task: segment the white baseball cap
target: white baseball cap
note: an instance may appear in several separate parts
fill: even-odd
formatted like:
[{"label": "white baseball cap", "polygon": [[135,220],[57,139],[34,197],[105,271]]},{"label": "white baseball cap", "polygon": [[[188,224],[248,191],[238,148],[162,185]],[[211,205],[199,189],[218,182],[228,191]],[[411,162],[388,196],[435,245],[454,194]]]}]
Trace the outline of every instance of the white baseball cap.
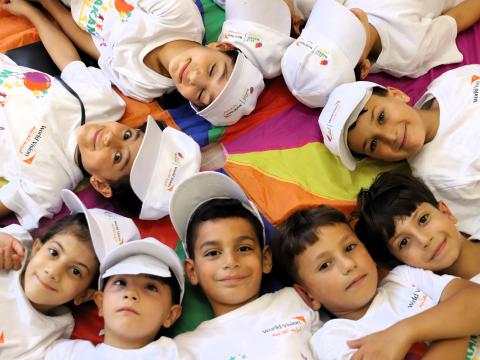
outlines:
[{"label": "white baseball cap", "polygon": [[281,75],[281,59],[287,48],[294,40],[290,37],[291,23],[291,17],[289,9],[284,0],[238,0],[234,1],[227,1],[226,6],[226,19],[222,27],[222,31],[217,41],[229,43],[240,49],[243,53],[261,72],[264,78],[270,79]]},{"label": "white baseball cap", "polygon": [[138,229],[132,219],[125,217],[104,209],[95,208],[87,209],[80,199],[71,190],[63,189],[61,193],[62,198],[68,208],[72,214],[79,213],[84,213],[86,218],[95,252],[100,263],[111,250],[128,241],[139,239],[140,235]]},{"label": "white baseball cap", "polygon": [[327,103],[320,114],[319,119],[320,128],[323,135],[324,143],[331,152],[339,157],[344,165],[351,171],[355,169],[357,161],[352,154],[348,146],[347,136],[349,127],[356,121],[360,113],[370,98],[373,87],[384,87],[373,82],[361,81],[339,85],[330,95]]},{"label": "white baseball cap", "polygon": [[255,108],[258,97],[262,92],[265,86],[261,71],[240,52],[237,57],[233,71],[227,83],[223,89],[213,102],[200,111],[194,104],[190,103],[196,114],[201,116],[211,123],[216,126],[225,126],[233,124],[239,121],[242,117],[251,113]]},{"label": "white baseball cap", "polygon": [[323,107],[331,91],[337,86],[343,83],[355,81],[354,69],[360,59],[366,44],[366,32],[360,20],[348,9],[334,0],[322,0],[316,2],[304,29],[298,39],[289,46],[282,59],[281,67],[286,84],[294,96],[301,102],[310,107]]},{"label": "white baseball cap", "polygon": [[176,187],[172,195],[172,200],[170,204],[170,218],[175,229],[184,247],[185,252],[189,257],[186,241],[186,236],[189,223],[191,218],[194,213],[200,206],[208,201],[215,199],[236,199],[262,223],[263,233],[263,238],[261,241],[265,242],[265,233],[263,221],[257,208],[247,197],[239,185],[227,176],[218,172],[210,171],[205,171],[197,174],[185,180]]},{"label": "white baseball cap", "polygon": [[142,219],[151,220],[160,219],[168,214],[169,202],[173,188],[182,180],[199,171],[201,159],[200,146],[188,135],[169,126],[162,131],[150,115],[147,122],[145,135],[137,155],[134,161],[130,175],[130,181],[132,189],[142,202],[141,212],[139,216]]},{"label": "white baseball cap", "polygon": [[107,255],[100,264],[99,289],[102,289],[105,279],[114,275],[131,275],[146,274],[166,278],[174,276],[179,285],[180,291],[180,297],[179,302],[181,302],[184,294],[184,273],[182,264],[179,258],[173,249],[154,238],[146,238],[144,239],[139,239],[122,244],[107,254]]}]

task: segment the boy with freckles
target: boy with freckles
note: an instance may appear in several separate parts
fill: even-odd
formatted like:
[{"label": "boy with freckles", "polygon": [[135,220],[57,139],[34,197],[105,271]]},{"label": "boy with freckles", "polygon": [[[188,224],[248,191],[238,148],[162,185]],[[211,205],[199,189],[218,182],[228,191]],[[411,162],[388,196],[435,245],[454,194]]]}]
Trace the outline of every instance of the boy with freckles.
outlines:
[{"label": "boy with freckles", "polygon": [[322,307],[334,317],[312,336],[311,344],[317,359],[403,359],[413,343],[445,339],[455,339],[433,344],[424,358],[451,358],[465,359],[469,334],[479,334],[479,306],[477,298],[480,293],[480,287],[473,283],[447,275],[440,276],[424,270],[405,266],[396,267],[385,276],[379,273],[375,264],[362,242],[358,239],[342,213],[325,205],[296,212],[280,226],[277,237],[271,242],[275,261],[283,265],[289,277],[294,281],[296,290],[313,309],[318,310]]},{"label": "boy with freckles", "polygon": [[188,257],[185,264],[187,276],[192,284],[200,286],[212,307],[214,318],[203,322],[193,331],[179,335],[175,339],[178,346],[187,350],[197,359],[272,359],[280,356],[285,359],[313,359],[308,341],[312,334],[320,325],[317,312],[309,308],[291,287],[260,296],[260,287],[263,274],[269,273],[271,269],[271,255],[269,247],[265,242],[265,232],[262,220],[255,206],[251,203],[238,185],[225,175],[214,172],[201,172],[186,180],[175,189],[170,206],[170,214],[172,222],[184,245]]}]

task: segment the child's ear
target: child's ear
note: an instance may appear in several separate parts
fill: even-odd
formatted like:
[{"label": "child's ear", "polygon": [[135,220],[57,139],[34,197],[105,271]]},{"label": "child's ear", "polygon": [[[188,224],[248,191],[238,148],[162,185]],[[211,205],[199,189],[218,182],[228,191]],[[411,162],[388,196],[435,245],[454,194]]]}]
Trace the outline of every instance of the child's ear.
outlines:
[{"label": "child's ear", "polygon": [[98,309],[98,315],[101,317],[103,317],[103,292],[101,291],[96,291],[93,295],[93,299]]},{"label": "child's ear", "polygon": [[30,256],[32,257],[39,251],[43,244],[42,243],[39,238],[36,238],[33,243],[32,247],[31,254]]},{"label": "child's ear", "polygon": [[111,186],[106,182],[94,176],[90,176],[90,183],[94,189],[106,198],[111,198],[113,194],[113,192]]},{"label": "child's ear", "polygon": [[316,311],[320,310],[321,306],[321,304],[313,298],[310,294],[303,286],[296,283],[293,286],[294,288],[298,294],[307,305],[311,308]]},{"label": "child's ear", "polygon": [[180,316],[182,312],[182,306],[179,304],[174,304],[170,309],[170,311],[168,316],[165,320],[162,327],[167,328],[171,327]]},{"label": "child's ear", "polygon": [[264,247],[262,253],[262,270],[264,274],[267,274],[271,272],[272,268],[272,255],[270,247],[268,245],[264,245]]},{"label": "child's ear", "polygon": [[225,42],[212,42],[207,45],[207,47],[221,51],[227,51],[231,50],[235,48],[235,46],[229,43]]},{"label": "child's ear", "polygon": [[397,98],[405,103],[407,103],[410,101],[410,97],[404,92],[401,90],[391,86],[388,86],[387,88],[389,96],[393,96]]},{"label": "child's ear", "polygon": [[189,258],[185,259],[185,270],[187,277],[192,285],[198,285],[199,283],[198,277],[196,273],[195,268],[194,261],[191,259],[187,259]]},{"label": "child's ear", "polygon": [[94,293],[95,295],[96,290],[91,288],[88,288],[80,294],[75,297],[73,303],[77,306],[89,301],[93,299]]},{"label": "child's ear", "polygon": [[438,209],[444,214],[455,224],[457,223],[457,219],[456,218],[452,213],[448,207],[443,201],[439,201],[438,205]]},{"label": "child's ear", "polygon": [[369,59],[367,58],[366,58],[360,62],[360,80],[364,80],[368,75],[370,72],[371,67],[371,63]]}]

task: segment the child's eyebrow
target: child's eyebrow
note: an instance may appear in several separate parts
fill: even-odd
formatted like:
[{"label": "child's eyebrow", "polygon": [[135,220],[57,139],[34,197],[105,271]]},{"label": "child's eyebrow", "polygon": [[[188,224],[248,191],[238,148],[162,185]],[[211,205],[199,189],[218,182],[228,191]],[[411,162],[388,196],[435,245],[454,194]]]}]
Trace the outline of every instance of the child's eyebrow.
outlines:
[{"label": "child's eyebrow", "polygon": [[[124,162],[120,170],[122,172],[129,163],[131,159],[131,155],[130,150],[127,150],[126,160]],[[134,131],[134,136],[135,136],[132,140],[132,142],[136,142],[138,138],[140,135],[140,131],[136,130],[138,131]]]},{"label": "child's eyebrow", "polygon": [[[67,253],[66,252],[64,248],[58,241],[54,240],[52,240],[52,243],[54,243],[60,248],[63,253]],[[88,267],[89,266],[87,266],[81,262],[77,262],[77,265],[84,267],[89,274],[90,272],[90,271]]]},{"label": "child's eyebrow", "polygon": [[[363,145],[364,152],[367,153],[368,149],[368,143],[367,139],[365,139]],[[372,109],[370,112],[370,118],[371,119],[367,120],[370,124],[373,122],[374,113]],[[366,106],[362,111],[359,116],[366,112],[368,112],[368,108]]]}]

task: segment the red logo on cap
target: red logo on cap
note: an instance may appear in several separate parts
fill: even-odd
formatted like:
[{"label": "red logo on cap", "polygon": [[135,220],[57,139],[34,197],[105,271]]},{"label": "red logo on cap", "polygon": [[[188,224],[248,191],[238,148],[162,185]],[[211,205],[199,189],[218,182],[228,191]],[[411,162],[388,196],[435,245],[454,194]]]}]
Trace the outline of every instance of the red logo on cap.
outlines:
[{"label": "red logo on cap", "polygon": [[251,95],[254,91],[254,88],[253,87],[250,87],[249,91],[250,89],[250,93]]},{"label": "red logo on cap", "polygon": [[328,64],[328,60],[324,59],[323,58],[320,62],[321,65],[327,65]]},{"label": "red logo on cap", "polygon": [[264,45],[260,42],[257,42],[255,45],[256,48],[260,48]]}]

